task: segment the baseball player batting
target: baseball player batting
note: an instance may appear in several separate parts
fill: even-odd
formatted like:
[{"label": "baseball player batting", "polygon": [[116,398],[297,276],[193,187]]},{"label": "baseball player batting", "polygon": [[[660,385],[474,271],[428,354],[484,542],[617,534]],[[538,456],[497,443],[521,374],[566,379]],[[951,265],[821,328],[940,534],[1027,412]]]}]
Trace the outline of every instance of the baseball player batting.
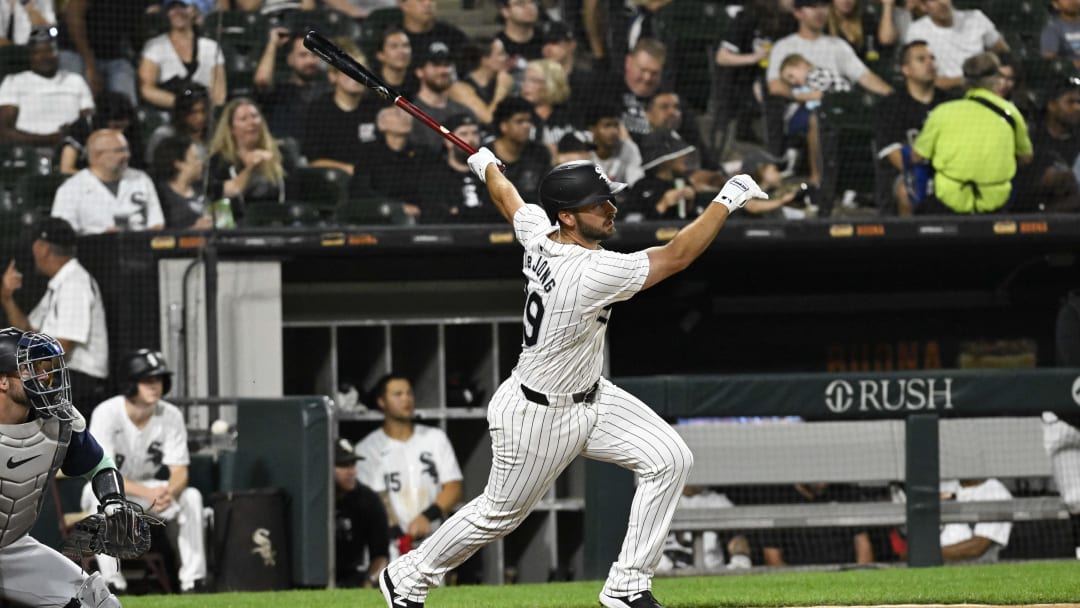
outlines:
[{"label": "baseball player batting", "polygon": [[651,593],[651,576],[659,561],[672,516],[693,462],[693,454],[674,430],[647,405],[602,377],[605,332],[612,315],[612,306],[686,268],[712,242],[729,215],[752,198],[768,198],[751,178],[740,174],[727,182],[707,210],[664,245],[628,254],[605,251],[600,243],[615,234],[615,197],[627,185],[610,181],[599,167],[585,160],[555,166],[541,181],[539,192],[543,207],[525,203],[514,186],[498,171],[499,160],[485,147],[468,158],[469,167],[487,186],[492,199],[524,248],[523,269],[527,284],[524,312],[523,349],[515,368],[492,397],[487,414],[493,450],[492,468],[485,491],[451,517],[417,548],[391,563],[380,575],[380,588],[390,608],[422,608],[430,587],[440,584],[443,576],[485,545],[517,528],[561,473],[578,455],[619,465],[636,473],[639,483],[633,500],[626,537],[598,599],[607,608],[663,608]]}]

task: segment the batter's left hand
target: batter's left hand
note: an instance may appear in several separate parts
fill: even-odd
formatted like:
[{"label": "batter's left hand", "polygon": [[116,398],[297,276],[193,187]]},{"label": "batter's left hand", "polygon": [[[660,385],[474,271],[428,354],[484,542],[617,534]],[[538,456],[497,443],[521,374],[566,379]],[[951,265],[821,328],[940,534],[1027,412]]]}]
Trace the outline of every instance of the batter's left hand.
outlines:
[{"label": "batter's left hand", "polygon": [[482,182],[486,183],[486,168],[493,163],[497,168],[503,165],[487,147],[481,147],[477,152],[469,157],[467,162],[471,170],[480,178]]},{"label": "batter's left hand", "polygon": [[431,532],[431,522],[422,514],[416,517],[410,522],[406,531],[407,535],[415,539],[419,539],[426,538]]},{"label": "batter's left hand", "polygon": [[724,205],[730,213],[742,207],[752,198],[769,199],[768,195],[762,191],[753,178],[748,175],[742,174],[731,177],[713,200],[717,203]]}]

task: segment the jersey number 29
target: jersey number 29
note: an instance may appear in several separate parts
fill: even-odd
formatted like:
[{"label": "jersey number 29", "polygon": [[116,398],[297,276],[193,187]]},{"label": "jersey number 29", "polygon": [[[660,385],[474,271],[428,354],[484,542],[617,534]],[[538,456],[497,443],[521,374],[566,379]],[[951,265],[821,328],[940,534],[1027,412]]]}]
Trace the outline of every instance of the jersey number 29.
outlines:
[{"label": "jersey number 29", "polygon": [[523,342],[527,346],[534,346],[537,342],[539,337],[541,324],[545,310],[541,297],[537,292],[530,292],[526,301],[524,313]]}]

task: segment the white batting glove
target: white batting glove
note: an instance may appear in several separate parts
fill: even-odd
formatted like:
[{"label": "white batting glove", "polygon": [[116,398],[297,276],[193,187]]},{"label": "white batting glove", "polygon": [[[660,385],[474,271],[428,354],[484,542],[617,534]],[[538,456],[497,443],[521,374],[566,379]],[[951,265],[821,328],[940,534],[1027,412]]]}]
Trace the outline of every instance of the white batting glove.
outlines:
[{"label": "white batting glove", "polygon": [[497,167],[502,164],[487,147],[481,147],[478,151],[467,159],[468,164],[473,173],[477,175],[482,182],[486,183],[486,170],[487,166],[493,164]]},{"label": "white batting glove", "polygon": [[724,205],[732,213],[743,206],[752,198],[768,199],[769,197],[750,176],[743,174],[731,177],[712,201]]}]

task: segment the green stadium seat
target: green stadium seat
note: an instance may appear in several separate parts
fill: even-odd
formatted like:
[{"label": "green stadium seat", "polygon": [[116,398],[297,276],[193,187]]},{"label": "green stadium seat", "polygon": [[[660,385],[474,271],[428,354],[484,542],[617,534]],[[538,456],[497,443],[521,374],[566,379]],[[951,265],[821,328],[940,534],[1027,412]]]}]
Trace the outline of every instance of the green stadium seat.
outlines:
[{"label": "green stadium seat", "polygon": [[362,50],[369,60],[373,59],[378,47],[383,32],[391,25],[400,25],[403,18],[401,10],[397,7],[376,9],[361,23],[361,34],[359,41]]},{"label": "green stadium seat", "polygon": [[20,176],[36,173],[47,173],[51,171],[51,150],[44,148],[40,149],[30,145],[5,143],[0,143],[0,184],[7,185],[14,184]]},{"label": "green stadium seat", "polygon": [[1075,66],[1071,60],[1058,58],[1048,59],[1038,56],[1034,56],[1021,60],[1023,74],[1029,88],[1037,92],[1044,90],[1048,85],[1056,80],[1080,75],[1080,71]]},{"label": "green stadium seat", "polygon": [[15,204],[23,210],[50,210],[57,190],[68,176],[60,173],[50,173],[48,174],[30,174],[19,177],[15,184],[14,192]]},{"label": "green stadium seat", "polygon": [[260,202],[246,205],[241,223],[242,227],[308,227],[321,225],[322,220],[316,207],[300,202],[288,202],[284,203],[270,202]]},{"label": "green stadium seat", "polygon": [[29,58],[28,47],[24,45],[10,45],[0,47],[0,79],[7,75],[24,71],[29,69]]},{"label": "green stadium seat", "polygon": [[667,63],[677,66],[675,88],[690,106],[701,109],[706,107],[710,91],[710,68],[711,58],[706,56],[707,49],[719,39],[727,29],[729,19],[723,5],[717,2],[702,0],[682,0],[665,5],[655,13],[654,26],[658,37],[669,45]]},{"label": "green stadium seat", "polygon": [[206,16],[202,29],[203,35],[218,41],[223,46],[229,46],[244,54],[261,53],[265,47],[268,39],[269,25],[265,17],[256,12],[230,11],[215,11]]},{"label": "green stadium seat", "polygon": [[865,198],[872,198],[875,191],[875,166],[876,158],[872,151],[875,120],[874,109],[875,97],[871,94],[860,90],[847,93],[830,93],[825,95],[817,112],[821,128],[822,148],[825,163],[822,169],[822,192],[829,197],[847,190],[854,190]]},{"label": "green stadium seat", "polygon": [[293,32],[304,33],[313,30],[328,38],[342,37],[356,39],[362,36],[362,27],[358,22],[339,12],[328,9],[310,11],[294,11],[286,13],[281,25]]},{"label": "green stadium seat", "polygon": [[285,179],[286,193],[286,199],[292,201],[301,201],[318,209],[326,216],[330,215],[347,201],[351,176],[343,170],[327,167],[302,167],[291,170]]},{"label": "green stadium seat", "polygon": [[366,197],[364,198],[353,198],[337,208],[334,218],[338,224],[350,226],[375,225],[410,225],[415,224],[415,219],[404,212],[400,202],[379,197]]},{"label": "green stadium seat", "polygon": [[239,97],[253,97],[255,92],[254,74],[259,61],[251,54],[245,54],[240,50],[228,45],[222,45],[225,57],[225,65],[227,92],[228,99]]}]

